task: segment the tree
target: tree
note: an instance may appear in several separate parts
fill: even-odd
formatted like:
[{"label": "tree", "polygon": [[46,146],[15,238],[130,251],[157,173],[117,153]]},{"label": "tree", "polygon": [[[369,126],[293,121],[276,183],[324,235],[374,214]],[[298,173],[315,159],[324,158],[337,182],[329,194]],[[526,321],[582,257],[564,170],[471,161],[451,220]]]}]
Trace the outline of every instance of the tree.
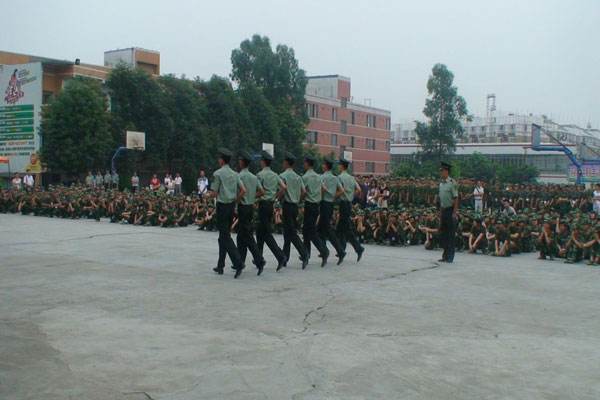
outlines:
[{"label": "tree", "polygon": [[274,52],[268,38],[255,35],[251,39],[243,41],[238,49],[234,49],[231,56],[232,68],[231,78],[242,92],[249,90],[259,90],[269,102],[276,118],[282,151],[276,151],[276,156],[284,151],[289,151],[297,153],[301,151],[305,133],[305,127],[308,122],[308,117],[306,113],[304,96],[307,82],[305,71],[300,68],[293,49],[284,45],[277,45]]},{"label": "tree", "polygon": [[466,102],[463,97],[458,95],[458,90],[453,84],[454,75],[442,64],[436,64],[433,68],[427,83],[428,98],[423,112],[427,119],[427,123],[417,122],[416,133],[423,152],[427,157],[436,159],[438,161],[442,159],[444,155],[452,153],[455,149],[456,137],[462,136],[463,132],[461,121],[468,114]]},{"label": "tree", "polygon": [[[168,167],[167,157],[171,139],[174,135],[174,124],[169,112],[167,95],[157,80],[153,78],[143,70],[123,65],[119,65],[111,71],[106,82],[111,98],[111,111],[113,118],[112,128],[114,137],[117,143],[124,144],[125,130],[138,130],[146,133],[146,150],[141,154],[142,168],[152,172],[164,170]],[[132,168],[131,161],[126,166],[128,170]]]},{"label": "tree", "polygon": [[498,166],[487,157],[480,153],[476,152],[459,162],[461,169],[461,176],[484,181],[490,181],[495,177]]},{"label": "tree", "polygon": [[49,169],[53,171],[78,175],[92,169],[107,168],[110,160],[110,154],[114,147],[114,142],[110,132],[110,116],[107,110],[107,104],[99,81],[80,77],[76,77],[68,81],[65,87],[49,105],[44,109],[41,128],[42,134],[42,157],[47,163]]}]

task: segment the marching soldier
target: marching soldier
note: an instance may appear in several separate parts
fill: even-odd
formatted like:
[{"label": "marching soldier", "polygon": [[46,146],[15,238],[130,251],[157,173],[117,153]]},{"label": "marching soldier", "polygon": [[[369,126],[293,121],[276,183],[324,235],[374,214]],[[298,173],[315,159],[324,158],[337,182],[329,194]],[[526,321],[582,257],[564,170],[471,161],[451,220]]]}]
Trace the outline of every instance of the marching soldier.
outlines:
[{"label": "marching soldier", "polygon": [[219,163],[220,167],[214,174],[212,189],[217,201],[216,214],[217,212],[217,226],[219,233],[219,257],[217,265],[213,270],[220,275],[224,273],[225,259],[228,254],[235,270],[235,278],[239,277],[245,267],[241,259],[237,248],[231,236],[230,232],[234,215],[235,201],[245,195],[246,190],[237,173],[230,168],[229,163],[233,154],[228,149],[222,148],[219,151]]},{"label": "marching soldier", "polygon": [[278,261],[277,272],[287,263],[287,258],[272,235],[273,229],[274,201],[279,190],[285,188],[285,185],[279,176],[271,170],[270,165],[274,158],[267,152],[263,151],[261,154],[261,170],[257,175],[258,180],[263,190],[259,194],[260,200],[258,204],[258,223],[256,235],[258,249],[262,259],[264,244],[266,244]]},{"label": "marching soldier", "polygon": [[322,197],[322,189],[321,176],[314,171],[315,156],[306,155],[304,161],[304,166],[305,172],[302,178],[306,191],[304,207],[303,238],[304,244],[307,251],[308,258],[310,258],[311,248],[311,241],[319,251],[319,255],[322,259],[321,268],[326,265],[329,254],[328,249],[317,233],[317,220],[319,216],[319,207]]},{"label": "marching soldier", "polygon": [[297,232],[298,226],[297,217],[298,219],[298,205],[305,191],[305,188],[301,177],[292,169],[296,159],[295,156],[288,152],[283,162],[284,172],[279,175],[284,183],[284,187],[280,189],[278,196],[283,202],[284,247],[283,252],[289,260],[291,243],[293,244],[300,256],[302,263],[302,269],[305,269],[308,263],[308,256],[305,248]]},{"label": "marching soldier", "polygon": [[256,266],[258,270],[257,276],[261,274],[266,263],[259,250],[253,235],[254,206],[256,199],[256,194],[262,192],[262,187],[256,176],[249,171],[248,166],[250,165],[252,158],[248,152],[242,151],[239,157],[239,164],[240,170],[239,177],[246,191],[242,197],[238,206],[238,223],[237,246],[242,262],[245,262],[247,250],[249,250],[253,257],[253,262]]},{"label": "marching soldier", "polygon": [[439,185],[440,219],[440,240],[443,250],[442,258],[438,261],[443,262],[452,263],[454,259],[455,247],[455,236],[457,216],[459,203],[458,198],[458,186],[455,180],[449,176],[451,165],[442,161],[440,169],[441,181]]},{"label": "marching soldier", "polygon": [[357,262],[360,261],[364,252],[364,247],[361,246],[356,237],[352,222],[352,204],[355,194],[359,195],[361,190],[355,178],[347,172],[349,161],[343,158],[339,160],[341,172],[338,177],[343,190],[340,196],[339,211],[339,220],[337,228],[337,232],[341,242],[341,249],[345,252],[346,241],[350,243],[354,249],[357,255]]},{"label": "marching soldier", "polygon": [[320,237],[326,246],[326,240],[329,240],[335,249],[338,260],[337,266],[343,262],[345,254],[341,247],[337,236],[332,226],[332,222],[334,206],[334,202],[341,193],[342,189],[338,178],[333,174],[332,169],[335,162],[330,158],[324,158],[323,167],[324,172],[321,176],[322,184],[322,199],[320,205],[320,215],[318,225],[318,232]]}]

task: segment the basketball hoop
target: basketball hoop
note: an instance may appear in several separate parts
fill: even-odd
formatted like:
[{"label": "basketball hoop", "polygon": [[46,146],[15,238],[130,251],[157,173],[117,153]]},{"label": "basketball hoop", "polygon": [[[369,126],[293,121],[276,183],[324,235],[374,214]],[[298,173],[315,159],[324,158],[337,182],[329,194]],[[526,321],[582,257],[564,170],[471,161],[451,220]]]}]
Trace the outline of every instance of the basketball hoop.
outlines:
[{"label": "basketball hoop", "polygon": [[126,134],[126,148],[131,150],[144,151],[145,149],[145,132],[127,131]]}]

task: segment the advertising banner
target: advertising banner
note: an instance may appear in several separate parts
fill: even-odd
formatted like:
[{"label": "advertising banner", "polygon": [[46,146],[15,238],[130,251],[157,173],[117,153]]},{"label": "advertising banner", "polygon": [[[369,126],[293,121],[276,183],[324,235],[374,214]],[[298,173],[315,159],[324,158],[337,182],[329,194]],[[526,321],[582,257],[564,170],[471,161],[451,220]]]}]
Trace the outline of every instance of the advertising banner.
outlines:
[{"label": "advertising banner", "polygon": [[[582,183],[600,183],[600,163],[583,163],[582,168],[583,175],[582,176]],[[577,170],[575,166],[571,165],[568,169],[568,180],[571,182],[576,182],[577,176]]]},{"label": "advertising banner", "polygon": [[41,162],[38,154],[40,146],[40,138],[39,134],[41,115],[42,91],[42,66],[40,62],[34,63],[11,65],[0,65],[0,157],[9,157],[11,172],[25,173],[28,169],[32,174],[41,173]]}]

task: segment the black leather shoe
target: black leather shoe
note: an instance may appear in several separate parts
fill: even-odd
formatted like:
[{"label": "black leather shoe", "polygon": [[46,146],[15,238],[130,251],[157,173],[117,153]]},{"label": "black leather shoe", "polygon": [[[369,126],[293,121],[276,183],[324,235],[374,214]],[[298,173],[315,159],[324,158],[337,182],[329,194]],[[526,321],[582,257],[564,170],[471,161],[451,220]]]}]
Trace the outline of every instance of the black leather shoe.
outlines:
[{"label": "black leather shoe", "polygon": [[360,262],[361,259],[365,250],[364,247],[360,247],[362,248],[358,251],[357,256],[357,262]]},{"label": "black leather shoe", "polygon": [[266,266],[266,262],[267,261],[263,260],[259,263],[258,262],[257,269],[258,269],[257,274],[259,276],[261,275],[264,269],[265,264]]},{"label": "black leather shoe", "polygon": [[224,271],[223,272],[223,268],[215,267],[214,269],[213,267],[213,271],[217,273],[219,275],[223,275]]},{"label": "black leather shoe", "polygon": [[280,260],[278,265],[276,269],[276,272],[280,271],[282,268],[286,267],[287,261],[287,259],[285,258],[282,260]]},{"label": "black leather shoe", "polygon": [[344,258],[346,255],[345,251],[344,253],[343,253],[339,255],[338,256],[338,260],[337,265],[341,265],[343,263],[344,259]]},{"label": "black leather shoe", "polygon": [[322,258],[321,267],[323,268],[327,264],[328,258],[329,255],[327,254],[328,255],[320,256]]},{"label": "black leather shoe", "polygon": [[447,262],[446,259],[442,259],[444,258],[440,259],[439,258],[438,262]]},{"label": "black leather shoe", "polygon": [[244,265],[241,266],[236,269],[236,271],[234,277],[236,279],[240,276],[242,272],[245,267]]},{"label": "black leather shoe", "polygon": [[309,260],[308,258],[304,258],[306,259],[302,259],[302,269],[304,270],[308,264]]}]

